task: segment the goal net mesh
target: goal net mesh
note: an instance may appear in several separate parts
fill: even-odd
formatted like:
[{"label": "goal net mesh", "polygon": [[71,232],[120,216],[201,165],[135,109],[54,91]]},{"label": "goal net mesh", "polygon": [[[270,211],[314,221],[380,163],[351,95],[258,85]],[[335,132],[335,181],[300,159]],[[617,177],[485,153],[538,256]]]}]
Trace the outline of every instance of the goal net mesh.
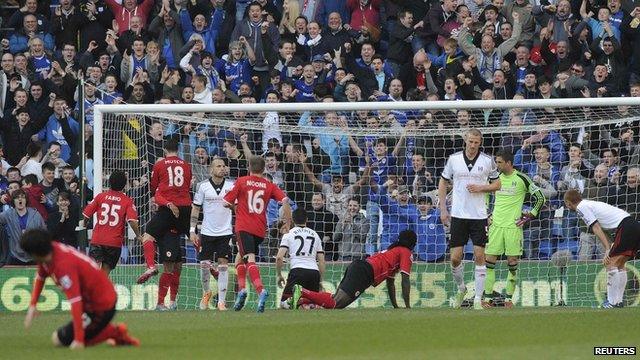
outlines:
[{"label": "goal net mesh", "polygon": [[[448,110],[428,110],[363,110],[314,112],[301,110],[294,112],[266,112],[148,113],[103,113],[101,143],[93,150],[101,159],[102,188],[107,188],[109,174],[116,169],[127,170],[130,181],[127,192],[135,201],[143,230],[153,213],[150,201],[149,181],[153,164],[163,156],[162,143],[168,136],[180,139],[180,157],[191,163],[194,175],[193,188],[209,178],[209,162],[217,156],[227,161],[229,179],[247,175],[247,155],[256,154],[266,157],[266,176],[283,189],[296,207],[303,207],[309,211],[309,224],[322,238],[328,265],[323,289],[334,291],[348,263],[385,249],[403,228],[413,229],[418,235],[412,276],[412,305],[418,307],[448,306],[456,290],[450,271],[448,240],[450,229],[442,224],[439,217],[438,204],[451,199],[438,199],[437,188],[441,172],[449,155],[464,149],[464,130],[474,126],[483,133],[483,152],[493,154],[500,149],[510,149],[515,155],[514,166],[531,177],[548,199],[539,217],[524,229],[523,253],[514,300],[517,306],[547,306],[561,303],[573,306],[595,306],[605,298],[606,284],[602,261],[604,251],[575,213],[563,207],[562,196],[569,189],[578,189],[585,198],[603,201],[622,207],[636,217],[638,210],[637,192],[640,152],[636,150],[640,106],[527,108],[525,101],[520,108],[455,110],[455,101]],[[118,268],[111,274],[121,296],[120,308],[139,309],[156,307],[157,277],[144,285],[130,285],[143,269],[142,246],[129,234]],[[258,255],[263,281],[271,291],[270,307],[276,307],[281,291],[276,285],[275,256],[279,247],[278,204],[270,204],[267,211],[269,229]],[[184,237],[184,263],[178,303],[180,309],[197,309],[202,293],[197,255],[192,244]],[[367,291],[353,306],[370,307],[389,305],[385,285]],[[465,277],[471,298],[473,291],[473,248],[470,242],[464,247]],[[625,297],[629,306],[638,302],[638,276],[630,276]],[[508,270],[505,261],[500,261],[496,273],[496,292],[504,292]],[[226,302],[233,303],[236,279],[232,274]],[[251,288],[248,307],[255,303],[256,295]],[[630,273],[635,274],[635,267],[630,263]],[[211,289],[217,289],[212,278]]]}]

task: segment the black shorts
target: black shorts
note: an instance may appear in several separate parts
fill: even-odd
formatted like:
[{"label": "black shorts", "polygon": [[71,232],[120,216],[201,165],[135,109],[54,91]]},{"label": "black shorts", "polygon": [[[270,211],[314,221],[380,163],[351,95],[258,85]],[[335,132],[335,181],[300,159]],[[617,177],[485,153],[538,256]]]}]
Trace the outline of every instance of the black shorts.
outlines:
[{"label": "black shorts", "polygon": [[159,261],[160,263],[169,262],[182,262],[183,258],[183,250],[184,240],[181,234],[170,230],[167,234],[158,240]]},{"label": "black shorts", "polygon": [[295,268],[291,269],[288,275],[285,287],[282,294],[281,301],[283,301],[292,296],[293,292],[293,285],[299,285],[308,290],[319,292],[320,288],[320,272],[316,270],[301,268]]},{"label": "black shorts", "polygon": [[349,264],[346,269],[343,277],[337,289],[340,289],[349,295],[354,300],[358,298],[365,290],[373,284],[374,277],[373,276],[373,267],[365,260],[358,259]]},{"label": "black shorts", "polygon": [[263,242],[264,238],[242,231],[240,231],[236,236],[236,242],[240,256],[244,257],[248,254],[253,254],[257,256],[259,255],[259,245]]},{"label": "black shorts", "polygon": [[112,270],[115,269],[119,261],[121,253],[121,247],[114,247],[103,245],[90,245],[89,256],[94,259],[99,263],[107,264]]},{"label": "black shorts", "polygon": [[470,238],[474,246],[479,246],[484,247],[488,241],[487,232],[487,219],[465,219],[452,217],[450,229],[451,229],[450,248],[461,247],[465,246]]},{"label": "black shorts", "polygon": [[627,217],[621,221],[615,234],[614,242],[609,253],[610,256],[617,256],[622,255],[633,258],[638,250],[640,249],[640,224],[633,217]]},{"label": "black shorts", "polygon": [[162,205],[158,210],[151,218],[146,227],[146,233],[152,236],[157,241],[160,239],[172,229],[176,229],[179,234],[189,235],[191,206],[179,206],[179,216],[177,219],[168,207]]},{"label": "black shorts", "polygon": [[[112,309],[101,312],[88,312],[83,315],[83,326],[85,330],[85,344],[90,340],[97,336],[112,320],[116,312],[115,305]],[[68,346],[74,341],[74,334],[73,321],[72,321],[57,329],[57,335],[60,342],[63,346]]]},{"label": "black shorts", "polygon": [[232,235],[220,236],[213,236],[201,235],[201,249],[198,255],[199,261],[210,260],[216,261],[218,259],[223,258],[231,261],[231,248],[229,243],[233,236]]}]

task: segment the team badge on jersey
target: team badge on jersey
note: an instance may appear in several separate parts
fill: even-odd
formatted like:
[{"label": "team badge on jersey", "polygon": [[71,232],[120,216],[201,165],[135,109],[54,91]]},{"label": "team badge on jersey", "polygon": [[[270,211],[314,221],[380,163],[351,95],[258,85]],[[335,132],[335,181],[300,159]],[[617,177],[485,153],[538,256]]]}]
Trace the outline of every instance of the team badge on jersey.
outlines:
[{"label": "team badge on jersey", "polygon": [[67,290],[71,288],[72,284],[73,284],[71,278],[70,280],[69,276],[66,275],[59,279],[60,286],[64,289]]}]

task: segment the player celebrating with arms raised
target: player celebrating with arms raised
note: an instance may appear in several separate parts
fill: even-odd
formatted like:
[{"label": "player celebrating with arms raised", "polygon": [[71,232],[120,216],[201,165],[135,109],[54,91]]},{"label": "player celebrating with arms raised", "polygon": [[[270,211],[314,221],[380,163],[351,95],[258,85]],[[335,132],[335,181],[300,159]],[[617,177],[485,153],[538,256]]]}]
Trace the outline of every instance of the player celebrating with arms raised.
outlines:
[{"label": "player celebrating with arms raised", "polygon": [[[211,262],[215,255],[218,265],[218,310],[226,310],[225,301],[228,283],[228,263],[231,256],[231,250],[229,243],[232,237],[232,211],[223,205],[223,198],[233,188],[234,182],[225,178],[226,166],[225,161],[220,158],[215,158],[210,165],[211,178],[200,183],[194,196],[191,215],[190,239],[199,250],[199,257],[201,268],[201,280],[203,288],[203,295],[200,305],[200,309],[204,310],[208,308],[209,303],[212,293],[210,287],[210,279],[213,268]],[[196,235],[196,229],[201,207],[203,211],[203,219],[200,234]]]},{"label": "player celebrating with arms raised", "polygon": [[[564,199],[565,206],[569,209],[577,211],[578,215],[597,237],[607,251],[604,260],[604,264],[607,269],[607,300],[601,304],[603,308],[623,307],[624,292],[627,281],[627,272],[625,266],[626,262],[633,257],[640,248],[640,225],[630,214],[623,210],[603,202],[582,199],[581,193],[573,189],[565,192]],[[610,244],[608,237],[603,230],[615,230],[614,244]]]},{"label": "player celebrating with arms raised", "polygon": [[109,183],[110,189],[98,195],[83,211],[84,219],[90,219],[94,213],[99,212],[97,222],[94,227],[90,246],[89,255],[96,260],[107,274],[116,267],[121,254],[121,250],[125,237],[125,222],[128,222],[135,234],[137,241],[141,238],[138,220],[138,215],[132,199],[123,193],[127,183],[127,176],[122,170],[114,170],[109,177]]},{"label": "player celebrating with arms raised", "polygon": [[[458,291],[455,298],[454,307],[458,308],[464,299],[467,290],[464,280],[463,248],[470,238],[474,246],[475,276],[475,291],[474,308],[480,309],[486,274],[485,257],[484,247],[487,241],[487,204],[486,193],[500,189],[500,181],[493,158],[479,150],[483,139],[480,131],[476,129],[470,129],[464,134],[465,150],[450,155],[441,176],[438,187],[438,193],[442,224],[450,226],[451,236],[450,240],[451,266],[453,277],[458,287]],[[447,182],[453,182],[451,215],[447,208]]]},{"label": "player celebrating with arms raised", "polygon": [[234,306],[234,310],[239,311],[243,308],[247,297],[246,282],[247,271],[255,289],[259,296],[257,311],[263,313],[269,292],[263,286],[258,267],[255,262],[259,244],[264,240],[267,227],[266,210],[268,202],[272,199],[282,204],[283,215],[285,223],[290,223],[291,215],[291,209],[285,193],[274,184],[263,177],[265,166],[265,160],[258,156],[251,156],[249,160],[249,175],[237,179],[232,190],[224,196],[225,206],[230,207],[235,207],[236,215],[235,233],[239,254],[236,264],[236,269],[239,289]]},{"label": "player celebrating with arms raised", "polygon": [[[126,324],[122,323],[112,326],[111,321],[115,315],[117,295],[113,285],[105,272],[101,271],[99,265],[90,258],[69,246],[52,241],[51,236],[46,230],[34,229],[24,233],[20,240],[20,247],[32,257],[38,266],[30,304],[25,321],[25,327],[29,328],[37,313],[36,306],[40,295],[43,289],[46,277],[50,276],[65,294],[71,306],[72,321],[56,330],[52,335],[52,342],[57,346],[66,346],[72,349],[77,349],[109,341],[116,345],[139,345],[139,341],[128,335]],[[83,320],[83,314],[87,317],[89,321]]]},{"label": "player celebrating with arms raised", "polygon": [[[192,177],[191,166],[186,162],[178,157],[178,139],[173,137],[166,140],[163,147],[165,154],[165,158],[154,163],[150,185],[150,190],[159,208],[147,225],[146,232],[143,236],[143,249],[147,270],[138,278],[137,283],[141,284],[158,273],[155,261],[156,249],[155,241],[159,239],[164,239],[172,228],[177,230],[178,234],[189,235],[191,204],[190,190]],[[176,281],[170,277],[179,277],[179,273],[172,272],[167,276],[161,278],[161,287]],[[180,254],[181,249],[178,243],[173,246],[164,246],[168,248],[174,247],[170,254]],[[180,236],[168,238],[180,240]]]},{"label": "player celebrating with arms raised", "polygon": [[283,292],[280,303],[282,308],[293,308],[287,301],[292,297],[294,285],[299,285],[306,289],[314,291],[320,291],[321,284],[323,275],[325,271],[325,264],[324,253],[319,235],[312,229],[306,227],[307,219],[307,213],[303,208],[298,208],[292,212],[293,221],[296,226],[283,236],[276,258],[276,269],[278,282],[278,286],[282,287],[285,281],[281,273],[284,262],[284,258],[288,252],[290,259],[290,269]]},{"label": "player celebrating with arms raised", "polygon": [[390,301],[394,308],[398,308],[396,297],[394,277],[397,272],[402,272],[402,294],[406,309],[410,307],[410,275],[412,263],[412,252],[416,244],[417,238],[416,233],[410,230],[404,230],[398,235],[398,240],[390,245],[387,250],[372,255],[365,260],[355,260],[349,264],[335,294],[331,294],[327,292],[317,292],[305,289],[298,285],[294,285],[293,304],[295,309],[304,304],[314,304],[327,309],[342,309],[353,303],[370,285],[375,287],[385,280]]},{"label": "player celebrating with arms raised", "polygon": [[[509,269],[507,280],[505,306],[509,308],[513,307],[512,298],[515,290],[517,275],[518,260],[523,251],[523,231],[522,226],[533,218],[537,217],[545,201],[544,195],[528,176],[518,171],[513,168],[513,154],[507,150],[501,150],[496,155],[496,163],[500,176],[501,189],[495,192],[495,200],[491,224],[489,228],[489,239],[485,252],[487,273],[482,304],[484,308],[491,307],[495,280],[495,267],[498,256],[506,255]],[[523,206],[527,193],[531,196],[533,207],[530,212],[522,213]]]}]

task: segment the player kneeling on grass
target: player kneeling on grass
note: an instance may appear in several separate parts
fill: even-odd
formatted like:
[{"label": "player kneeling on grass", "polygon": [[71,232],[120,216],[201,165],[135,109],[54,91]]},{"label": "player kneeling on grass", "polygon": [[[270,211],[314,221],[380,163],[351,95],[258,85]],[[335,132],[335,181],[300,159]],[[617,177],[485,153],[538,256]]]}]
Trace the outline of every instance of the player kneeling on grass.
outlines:
[{"label": "player kneeling on grass", "polygon": [[[52,335],[52,340],[55,346],[66,346],[72,349],[77,349],[107,341],[113,345],[132,345],[137,346],[141,343],[136,339],[128,335],[126,323],[111,324],[115,311],[117,296],[116,292],[106,273],[101,270],[100,266],[89,257],[66,245],[53,241],[49,232],[39,229],[26,231],[22,236],[20,242],[21,248],[32,257],[38,266],[30,304],[24,324],[27,329],[31,326],[33,320],[37,313],[36,305],[43,288],[46,277],[50,276],[65,294],[71,306],[72,321],[56,330]],[[84,321],[83,316],[87,317],[89,321]]]},{"label": "player kneeling on grass", "polygon": [[[633,257],[640,248],[640,224],[630,214],[623,210],[603,202],[584,200],[579,192],[575,190],[568,190],[564,196],[564,202],[566,207],[571,210],[577,211],[578,215],[596,236],[607,250],[605,254],[604,263],[607,270],[607,299],[601,306],[605,308],[623,307],[623,300],[627,279],[626,262]],[[610,230],[615,230],[614,244],[610,244],[608,238],[603,229]]]},{"label": "player kneeling on grass", "polygon": [[[276,268],[279,288],[285,285],[281,299],[280,306],[285,309],[289,309],[293,307],[289,300],[293,294],[293,289],[294,285],[298,285],[305,289],[313,291],[320,291],[322,278],[325,271],[325,264],[324,253],[319,235],[313,230],[306,227],[307,217],[307,213],[303,208],[298,208],[292,212],[292,216],[295,227],[283,236],[278,253],[276,257]],[[290,269],[286,283],[281,273],[284,262],[284,258],[288,252],[290,259]]]},{"label": "player kneeling on grass", "polygon": [[[481,303],[483,308],[492,307],[493,290],[495,281],[495,266],[499,256],[506,255],[509,269],[509,273],[507,278],[505,307],[509,308],[513,307],[512,298],[516,287],[518,261],[523,252],[523,231],[522,226],[537,216],[545,202],[545,197],[539,188],[533,183],[529,177],[513,168],[513,154],[507,150],[502,150],[497,153],[495,161],[499,172],[500,189],[496,191],[494,207],[491,224],[489,228],[488,243],[485,249],[485,259],[487,270],[484,289],[484,296]],[[523,214],[522,210],[527,193],[532,201],[533,207],[531,211]]]},{"label": "player kneeling on grass", "polygon": [[394,308],[398,308],[395,289],[394,276],[399,270],[402,274],[402,294],[406,309],[410,307],[410,275],[412,263],[412,252],[416,244],[417,238],[416,233],[410,230],[405,230],[399,233],[397,241],[390,245],[387,250],[375,254],[364,260],[355,260],[348,266],[335,294],[331,295],[327,292],[317,292],[305,289],[298,285],[294,285],[293,303],[295,308],[307,304],[314,304],[329,309],[343,309],[352,303],[370,286],[376,286],[385,280],[390,301]]}]

